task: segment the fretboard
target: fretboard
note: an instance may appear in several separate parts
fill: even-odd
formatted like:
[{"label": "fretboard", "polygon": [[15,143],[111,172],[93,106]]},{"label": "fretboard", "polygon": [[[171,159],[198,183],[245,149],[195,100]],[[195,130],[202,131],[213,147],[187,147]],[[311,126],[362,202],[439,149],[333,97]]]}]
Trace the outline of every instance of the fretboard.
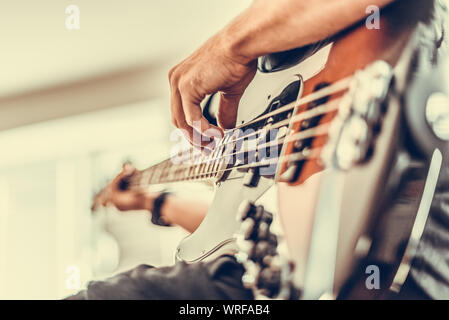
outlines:
[{"label": "fretboard", "polygon": [[[205,180],[214,179],[233,168],[251,164],[257,165],[258,157],[258,151],[262,149],[268,150],[273,145],[278,151],[279,143],[277,140],[270,143],[264,140],[260,140],[260,135],[263,131],[258,131],[259,135],[252,133],[246,136],[245,132],[239,132],[237,135],[232,132],[225,133],[224,138],[219,141],[216,148],[208,154],[192,148],[184,151],[171,158],[139,172],[131,181],[132,185],[139,186],[144,186],[174,182],[198,180]],[[276,150],[276,157],[278,153]]]},{"label": "fretboard", "polygon": [[168,159],[147,169],[140,171],[133,181],[133,182],[139,186],[143,186],[191,180],[203,180],[212,179],[216,177],[219,170],[218,168],[219,164],[218,159],[211,159],[210,160],[197,163],[182,163],[178,164],[171,159]]}]

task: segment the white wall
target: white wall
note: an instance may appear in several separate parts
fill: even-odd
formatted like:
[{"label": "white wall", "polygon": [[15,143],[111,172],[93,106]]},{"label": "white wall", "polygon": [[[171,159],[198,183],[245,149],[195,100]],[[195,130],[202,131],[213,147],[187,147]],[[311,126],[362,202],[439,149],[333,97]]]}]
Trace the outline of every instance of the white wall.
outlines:
[{"label": "white wall", "polygon": [[[0,5],[0,37],[2,44],[0,59],[0,96],[51,86],[141,64],[152,63],[164,64],[168,72],[171,65],[191,52],[201,43],[222,27],[249,4],[251,0],[67,0],[41,0],[37,1],[21,0],[1,0]],[[65,10],[68,5],[77,5],[80,10],[80,30],[66,30],[66,16]]]},{"label": "white wall", "polygon": [[[168,114],[161,102],[156,100],[33,125],[0,132],[0,148],[3,152],[0,162],[0,299],[38,299],[59,298],[77,290],[73,286],[73,271],[66,268],[74,266],[79,270],[82,284],[91,279],[107,276],[140,263],[159,265],[173,263],[174,248],[185,232],[179,229],[166,229],[150,225],[147,212],[124,213],[113,211],[99,213],[94,220],[89,211],[92,194],[117,173],[123,160],[130,156],[138,167],[143,168],[169,156],[169,143],[168,136],[171,129],[168,119]],[[195,188],[189,185],[190,192],[195,192]]]}]

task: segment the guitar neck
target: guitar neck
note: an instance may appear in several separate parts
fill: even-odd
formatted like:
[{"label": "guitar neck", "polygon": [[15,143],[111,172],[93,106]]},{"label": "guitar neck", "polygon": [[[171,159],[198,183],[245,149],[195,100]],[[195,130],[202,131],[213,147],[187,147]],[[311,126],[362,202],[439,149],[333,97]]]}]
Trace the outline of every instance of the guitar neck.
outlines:
[{"label": "guitar neck", "polygon": [[209,180],[217,177],[218,163],[217,159],[210,158],[209,160],[206,159],[200,162],[194,163],[177,163],[171,159],[165,160],[155,165],[141,171],[132,178],[131,185],[139,187],[145,187],[151,185],[185,181],[194,181]]}]

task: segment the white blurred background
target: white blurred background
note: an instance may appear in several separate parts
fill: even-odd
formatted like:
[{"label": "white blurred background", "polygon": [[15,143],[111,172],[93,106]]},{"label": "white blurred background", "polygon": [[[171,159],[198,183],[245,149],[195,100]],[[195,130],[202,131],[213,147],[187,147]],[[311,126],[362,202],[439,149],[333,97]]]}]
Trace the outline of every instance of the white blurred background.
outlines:
[{"label": "white blurred background", "polygon": [[[123,161],[130,159],[141,169],[169,156],[169,135],[172,129],[169,119],[167,73],[171,67],[224,25],[229,20],[249,5],[250,0],[130,0],[38,0],[2,0],[0,4],[0,38],[2,42],[0,59],[0,299],[49,299],[60,298],[76,291],[91,279],[105,277],[141,263],[156,265],[172,264],[174,247],[185,234],[182,229],[151,226],[146,212],[122,213],[106,209],[93,216],[89,209],[93,194],[118,172]],[[65,9],[72,3],[80,8],[80,30],[67,30]],[[189,196],[207,188],[201,184],[193,188],[177,187],[181,195]]]}]

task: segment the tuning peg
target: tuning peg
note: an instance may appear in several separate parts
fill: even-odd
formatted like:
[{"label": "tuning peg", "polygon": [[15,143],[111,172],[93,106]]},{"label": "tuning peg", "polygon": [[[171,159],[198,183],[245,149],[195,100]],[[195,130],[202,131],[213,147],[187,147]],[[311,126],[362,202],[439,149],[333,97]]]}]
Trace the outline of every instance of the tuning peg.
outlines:
[{"label": "tuning peg", "polygon": [[277,252],[278,242],[276,235],[271,232],[270,227],[273,221],[273,214],[265,210],[263,206],[257,206],[248,201],[243,201],[240,206],[237,215],[237,220],[242,222],[239,230],[235,236],[237,246],[239,249],[235,256],[238,262],[244,266],[245,272],[242,277],[242,281],[245,288],[252,289],[255,295],[261,294],[267,297],[272,298],[278,297],[287,298],[291,295],[291,284],[285,280],[286,274],[291,272],[291,268],[286,268]]},{"label": "tuning peg", "polygon": [[263,240],[268,239],[270,232],[270,224],[266,222],[262,222],[259,224],[258,233],[258,239]]},{"label": "tuning peg", "polygon": [[[274,270],[275,269],[282,269],[283,266],[286,262],[278,255],[273,255],[265,257],[264,262],[265,265],[270,268]],[[289,269],[291,269],[293,267],[289,265]]]},{"label": "tuning peg", "polygon": [[240,230],[243,235],[245,240],[247,240],[252,239],[256,229],[256,225],[255,221],[251,218],[247,218],[247,219],[243,221],[240,227]]},{"label": "tuning peg", "polygon": [[253,210],[253,214],[252,218],[258,223],[263,219],[265,211],[263,206],[256,206],[254,212]]},{"label": "tuning peg", "polygon": [[267,241],[260,241],[255,245],[251,254],[250,257],[253,261],[258,262],[262,264],[266,264],[265,260],[266,261],[271,261],[266,257],[272,257],[276,255],[277,253],[277,246]]},{"label": "tuning peg", "polygon": [[239,234],[236,238],[236,243],[239,250],[237,254],[236,255],[237,261],[240,263],[246,263],[248,260],[254,249],[254,242],[252,241],[245,240],[243,235]]},{"label": "tuning peg", "polygon": [[248,187],[257,187],[258,183],[260,179],[259,169],[258,168],[252,169],[254,168],[250,168],[246,173],[243,178],[243,185],[247,186]]},{"label": "tuning peg", "polygon": [[270,212],[264,210],[263,213],[262,218],[261,220],[268,224],[268,226],[269,224],[270,226],[273,221],[273,214]]},{"label": "tuning peg", "polygon": [[267,297],[274,297],[279,293],[281,285],[281,269],[275,269],[265,268],[260,271],[257,280],[257,287],[261,289]]},{"label": "tuning peg", "polygon": [[248,217],[250,216],[252,212],[255,208],[255,205],[251,202],[247,200],[245,200],[240,204],[236,217],[237,221],[243,221]]},{"label": "tuning peg", "polygon": [[254,263],[250,261],[249,262],[245,264],[245,270],[246,270],[242,277],[242,282],[245,288],[251,289],[255,288],[256,285],[258,280],[258,276],[260,271],[260,268]]}]

